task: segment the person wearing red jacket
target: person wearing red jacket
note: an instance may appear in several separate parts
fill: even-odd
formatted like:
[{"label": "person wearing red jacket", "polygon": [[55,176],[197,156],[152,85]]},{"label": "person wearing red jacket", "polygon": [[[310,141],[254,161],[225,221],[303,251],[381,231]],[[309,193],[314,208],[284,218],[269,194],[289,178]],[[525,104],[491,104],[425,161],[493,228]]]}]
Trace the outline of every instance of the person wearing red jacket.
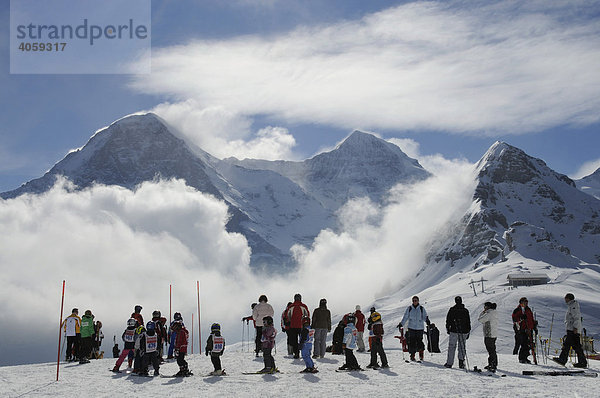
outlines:
[{"label": "person wearing red jacket", "polygon": [[185,327],[182,322],[178,321],[173,323],[172,329],[177,332],[175,343],[175,355],[177,359],[177,364],[179,365],[180,369],[178,373],[174,376],[181,377],[185,377],[193,375],[191,371],[190,372],[188,368],[188,364],[185,360],[185,356],[187,352],[187,349],[189,333]]},{"label": "person wearing red jacket", "polygon": [[294,297],[294,302],[288,307],[287,318],[290,324],[289,328],[287,330],[288,337],[293,349],[295,359],[299,359],[299,338],[303,325],[303,317],[310,317],[310,313],[307,306],[301,302],[302,298],[300,294],[296,294]]},{"label": "person wearing red jacket", "polygon": [[357,328],[357,340],[358,352],[365,352],[364,336],[365,322],[365,317],[361,310],[360,305],[356,305],[354,314],[356,321],[355,327]]},{"label": "person wearing red jacket", "polygon": [[519,301],[519,306],[512,312],[512,319],[514,327],[517,333],[517,337],[519,348],[519,352],[518,354],[520,363],[528,364],[532,362],[528,358],[531,349],[530,344],[534,337],[533,334],[534,330],[537,334],[537,326],[532,312],[528,305],[528,301],[526,297],[522,297]]}]

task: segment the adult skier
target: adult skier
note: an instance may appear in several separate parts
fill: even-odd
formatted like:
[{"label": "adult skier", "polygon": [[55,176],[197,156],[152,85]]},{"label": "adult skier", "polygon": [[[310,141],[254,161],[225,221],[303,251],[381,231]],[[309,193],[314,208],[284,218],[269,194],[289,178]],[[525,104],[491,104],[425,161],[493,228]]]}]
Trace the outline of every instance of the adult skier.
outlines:
[{"label": "adult skier", "polygon": [[323,358],[326,351],[326,341],[327,335],[331,330],[331,314],[327,306],[327,300],[323,298],[319,303],[319,307],[313,311],[312,326],[315,330],[314,341],[313,358]]},{"label": "adult skier", "polygon": [[498,331],[498,323],[496,309],[497,307],[495,303],[489,302],[484,303],[484,310],[479,314],[478,321],[483,324],[484,342],[488,355],[488,365],[484,368],[491,372],[495,372],[497,368],[498,363],[496,349],[496,342]]},{"label": "adult skier", "polygon": [[274,312],[273,308],[268,302],[267,295],[261,295],[259,298],[259,303],[253,308],[253,312],[252,317],[254,321],[256,331],[255,342],[255,353],[257,357],[262,347],[261,341],[262,337],[263,322],[263,318],[268,317],[274,317]]},{"label": "adult skier", "polygon": [[289,306],[287,316],[290,322],[290,326],[287,331],[293,350],[295,359],[299,359],[299,337],[301,332],[303,320],[304,317],[310,317],[310,313],[307,306],[301,301],[302,297],[298,292],[294,297],[294,302]]},{"label": "adult skier", "polygon": [[530,342],[533,342],[533,332],[537,333],[537,328],[532,311],[528,306],[528,301],[526,297],[522,297],[519,301],[519,306],[513,311],[512,316],[513,325],[518,331],[519,353],[519,362],[525,364],[530,364],[531,362],[528,358],[531,349]]},{"label": "adult skier", "polygon": [[292,304],[292,302],[288,302],[281,316],[281,329],[283,333],[286,333],[287,347],[287,352],[289,356],[292,356],[294,352],[293,351],[293,347],[291,343],[290,336],[287,332],[290,326],[290,324],[287,313],[288,313],[289,308]]},{"label": "adult skier", "polygon": [[572,293],[567,293],[564,299],[567,306],[567,311],[565,315],[565,323],[567,335],[563,342],[563,346],[559,357],[554,357],[553,360],[562,365],[566,364],[571,347],[575,352],[579,361],[572,366],[578,368],[587,368],[587,360],[583,351],[580,340],[581,338],[580,333],[582,329],[582,318],[579,304]]},{"label": "adult skier", "polygon": [[419,303],[419,299],[417,296],[413,296],[411,305],[407,308],[401,321],[398,326],[399,328],[406,324],[408,331],[408,345],[411,361],[415,361],[415,355],[418,350],[420,360],[423,360],[424,356],[424,345],[423,340],[424,326],[425,322],[428,326],[430,323],[426,310]]},{"label": "adult skier", "polygon": [[94,317],[91,310],[86,310],[84,315],[81,321],[81,346],[80,359],[79,363],[82,364],[88,363],[90,362],[88,358],[91,353],[93,345],[94,325]]},{"label": "adult skier", "polygon": [[443,365],[448,368],[453,367],[455,353],[458,345],[458,350],[459,368],[465,369],[466,341],[469,337],[471,326],[469,313],[462,302],[462,298],[459,296],[455,296],[455,305],[449,309],[446,319],[446,330],[449,335],[448,351],[446,363]]},{"label": "adult skier", "polygon": [[64,330],[66,334],[67,338],[66,347],[66,361],[74,361],[79,359],[79,354],[81,318],[78,315],[78,308],[73,308],[71,314],[63,322]]},{"label": "adult skier", "polygon": [[354,315],[355,315],[356,323],[355,325],[357,329],[357,345],[358,347],[357,352],[364,352],[365,350],[364,337],[365,323],[365,315],[362,313],[360,305],[356,305]]}]

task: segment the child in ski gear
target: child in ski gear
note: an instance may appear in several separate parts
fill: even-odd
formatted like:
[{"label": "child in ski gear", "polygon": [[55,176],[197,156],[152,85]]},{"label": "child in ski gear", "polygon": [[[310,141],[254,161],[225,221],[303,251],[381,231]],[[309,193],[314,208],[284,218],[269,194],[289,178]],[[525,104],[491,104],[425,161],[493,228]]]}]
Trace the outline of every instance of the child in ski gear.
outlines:
[{"label": "child in ski gear", "polygon": [[554,357],[553,360],[563,366],[567,361],[571,347],[577,355],[578,362],[572,366],[579,368],[587,368],[587,360],[583,351],[580,340],[581,339],[580,335],[582,328],[582,318],[579,304],[572,293],[568,293],[565,297],[565,302],[567,305],[567,311],[565,315],[565,323],[567,335],[563,342],[563,346],[559,357]]},{"label": "child in ski gear", "polygon": [[[374,336],[374,334],[372,330],[371,318],[370,317],[367,319],[368,325],[367,327],[369,331],[368,340],[368,344],[369,348],[368,348],[367,352],[371,352],[372,347],[372,343]],[[376,312],[376,311],[375,307],[371,307],[370,310],[371,315],[372,313]]]},{"label": "child in ski gear", "polygon": [[344,343],[345,363],[338,370],[362,370],[359,365],[354,355],[353,350],[357,348],[356,338],[357,336],[357,330],[354,325],[355,319],[354,313],[350,313],[345,317],[347,322],[344,331]]},{"label": "child in ski gear", "polygon": [[526,297],[522,297],[519,301],[519,306],[512,312],[512,320],[515,327],[518,331],[519,353],[519,362],[527,364],[531,363],[528,358],[531,347],[530,342],[533,338],[533,331],[537,332],[532,310],[528,306],[528,301]]},{"label": "child in ski gear", "polygon": [[[256,336],[255,339],[255,352],[256,356],[260,355],[258,354],[260,350],[260,342],[261,334],[258,333],[256,318],[253,317],[253,315],[249,315],[251,316],[243,317],[241,322],[246,321],[246,325],[247,323],[248,325],[249,321],[253,321],[253,326],[255,329]],[[254,314],[254,308],[259,304],[255,303],[251,303],[251,309]]]},{"label": "child in ski gear", "polygon": [[205,351],[206,356],[210,356],[214,369],[211,375],[223,375],[225,374],[221,366],[220,356],[223,355],[225,348],[225,339],[221,335],[221,328],[219,323],[213,323],[211,327],[211,332],[207,340]]},{"label": "child in ski gear", "polygon": [[465,369],[466,341],[469,337],[471,326],[469,313],[462,302],[462,298],[459,296],[455,296],[455,305],[449,309],[446,319],[446,330],[449,335],[447,359],[444,366],[450,369],[453,365],[455,353],[458,345],[458,350],[459,368]]},{"label": "child in ski gear", "polygon": [[101,346],[104,336],[102,330],[102,324],[100,321],[96,321],[94,325],[94,342],[92,352],[92,357],[96,359],[100,359],[103,358],[103,351],[100,351]]},{"label": "child in ski gear", "polygon": [[301,302],[302,298],[300,294],[295,294],[294,301],[288,309],[288,314],[287,316],[290,322],[290,326],[287,331],[294,353],[294,357],[295,359],[299,358],[299,337],[302,327],[302,319],[306,316],[310,317],[310,313],[307,306]]},{"label": "child in ski gear", "polygon": [[189,334],[188,330],[184,326],[182,321],[176,321],[173,326],[173,328],[177,334],[175,342],[174,354],[177,359],[177,363],[180,369],[176,376],[185,377],[193,375],[189,370],[187,361],[185,361],[185,356],[187,352],[188,340]]},{"label": "child in ski gear", "polygon": [[484,368],[492,372],[496,371],[498,363],[496,349],[496,342],[498,330],[498,324],[496,310],[497,307],[495,303],[489,302],[484,303],[484,309],[478,317],[478,321],[483,324],[484,342],[488,355],[488,365]]},{"label": "child in ski gear", "polygon": [[365,352],[364,338],[365,320],[365,315],[361,311],[360,305],[356,305],[354,315],[355,315],[356,323],[355,325],[357,329],[357,340],[358,352]]},{"label": "child in ski gear", "polygon": [[73,307],[72,313],[63,321],[64,329],[65,333],[67,337],[66,348],[66,360],[70,362],[79,359],[80,343],[80,337],[81,319],[78,315],[78,309]]},{"label": "child in ski gear", "polygon": [[[124,343],[124,348],[116,362],[115,367],[111,370],[114,372],[119,372],[120,367],[124,360],[130,352],[134,350],[135,346],[135,331],[137,322],[134,318],[130,318],[127,322],[127,327],[122,335],[122,339]],[[132,365],[132,359],[129,359],[129,367],[133,366]]]},{"label": "child in ski gear", "polygon": [[94,326],[94,317],[91,310],[86,310],[84,315],[81,320],[81,346],[80,359],[79,363],[82,364],[89,363],[89,357],[91,353],[93,344]]},{"label": "child in ski gear", "polygon": [[315,331],[314,338],[314,343],[313,358],[324,357],[326,350],[326,341],[327,335],[331,330],[331,315],[326,306],[327,302],[324,298],[319,301],[319,307],[313,311],[312,324]]},{"label": "child in ski gear", "polygon": [[382,320],[381,316],[377,311],[372,311],[369,317],[369,328],[373,335],[371,350],[371,356],[369,365],[367,367],[369,368],[378,369],[379,365],[377,361],[377,355],[379,354],[382,363],[381,367],[385,368],[389,367],[386,355],[383,348],[383,336],[384,332]]},{"label": "child in ski gear", "polygon": [[338,323],[338,324],[333,334],[332,341],[332,354],[339,355],[343,354],[343,350],[344,332],[345,324],[343,320]]},{"label": "child in ski gear", "polygon": [[146,326],[146,330],[141,333],[139,338],[140,344],[141,367],[138,374],[141,376],[148,376],[148,367],[151,363],[153,365],[155,377],[159,375],[159,365],[160,363],[158,353],[158,344],[159,340],[156,331],[156,325],[154,321],[149,321]]},{"label": "child in ski gear", "polygon": [[252,317],[255,321],[256,334],[255,343],[256,348],[255,351],[257,357],[261,348],[261,344],[263,323],[262,319],[268,316],[272,318],[274,315],[274,310],[272,306],[268,304],[268,300],[266,295],[261,295],[259,298],[259,302],[253,309]]},{"label": "child in ski gear", "polygon": [[273,317],[268,316],[263,319],[262,342],[262,347],[264,364],[264,368],[259,372],[264,373],[272,373],[277,371],[274,359],[271,352],[275,345],[275,339],[277,332],[273,326]]},{"label": "child in ski gear", "polygon": [[174,357],[174,352],[176,336],[176,332],[173,328],[174,323],[179,321],[183,324],[183,320],[181,315],[179,312],[175,312],[173,316],[173,320],[170,325],[168,336],[169,342],[169,346],[167,359],[173,359]]},{"label": "child in ski gear", "polygon": [[424,324],[425,322],[428,326],[430,323],[426,310],[419,303],[419,299],[417,296],[413,296],[412,301],[412,305],[407,308],[403,317],[398,326],[400,328],[406,325],[408,329],[407,335],[408,345],[411,360],[415,362],[415,355],[418,350],[419,356],[421,360],[424,358],[424,349],[425,347],[423,342]]},{"label": "child in ski gear", "polygon": [[167,339],[167,329],[164,327],[167,322],[167,318],[161,316],[160,310],[153,310],[152,313],[152,322],[154,322],[154,329],[156,332],[156,336],[158,339],[158,360],[161,364],[163,361],[163,351],[164,343]]},{"label": "child in ski gear", "polygon": [[287,332],[290,326],[290,322],[287,314],[290,306],[292,305],[292,302],[288,302],[288,303],[285,309],[282,314],[281,319],[281,326],[282,332],[283,332],[287,334],[287,352],[290,357],[294,353],[292,344],[291,343],[290,336]]},{"label": "child in ski gear", "polygon": [[134,312],[131,314],[131,318],[135,318],[138,323],[137,327],[138,326],[144,326],[144,322],[143,317],[141,314],[142,307],[140,305],[136,305],[134,308]]},{"label": "child in ski gear", "polygon": [[138,374],[141,370],[142,366],[142,362],[143,348],[141,345],[141,336],[146,330],[143,325],[138,325],[138,321],[136,319],[136,324],[137,326],[135,330],[135,355],[133,364],[133,369],[132,373]]},{"label": "child in ski gear", "polygon": [[315,330],[310,327],[310,317],[304,317],[303,322],[303,327],[300,336],[300,348],[306,367],[302,372],[311,373],[316,373],[317,371],[314,366],[314,363],[311,358],[311,354],[314,338]]}]

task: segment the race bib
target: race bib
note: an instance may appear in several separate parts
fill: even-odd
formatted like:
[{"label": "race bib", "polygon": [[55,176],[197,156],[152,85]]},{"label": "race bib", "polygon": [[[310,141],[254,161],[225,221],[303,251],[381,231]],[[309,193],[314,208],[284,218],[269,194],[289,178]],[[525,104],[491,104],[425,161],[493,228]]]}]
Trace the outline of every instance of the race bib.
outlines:
[{"label": "race bib", "polygon": [[223,337],[221,336],[213,336],[213,347],[212,352],[214,353],[218,353],[222,352],[224,347],[225,341]]},{"label": "race bib", "polygon": [[157,337],[156,335],[154,336],[146,336],[146,352],[152,352],[156,351],[157,347]]},{"label": "race bib", "polygon": [[135,337],[134,335],[135,331],[133,330],[126,330],[125,333],[124,337],[124,341],[127,342],[131,343],[135,341]]}]

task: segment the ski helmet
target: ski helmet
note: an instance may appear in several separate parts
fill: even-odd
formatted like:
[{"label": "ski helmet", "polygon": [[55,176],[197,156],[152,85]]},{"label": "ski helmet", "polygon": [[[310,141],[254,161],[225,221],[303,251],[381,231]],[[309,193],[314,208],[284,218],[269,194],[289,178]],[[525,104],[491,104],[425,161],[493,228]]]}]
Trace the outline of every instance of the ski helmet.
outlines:
[{"label": "ski helmet", "polygon": [[173,319],[177,321],[178,321],[182,320],[182,316],[181,313],[177,312],[175,314],[174,312]]},{"label": "ski helmet", "polygon": [[298,293],[294,295],[294,301],[301,301],[302,299],[302,298],[301,294]]},{"label": "ski helmet", "polygon": [[142,309],[142,306],[138,305],[137,304],[134,308],[134,312],[136,313],[140,313]]},{"label": "ski helmet", "polygon": [[148,323],[147,321],[146,328],[148,330],[155,330],[155,326],[156,326],[154,322],[153,321],[149,321]]},{"label": "ski helmet", "polygon": [[134,318],[131,318],[127,321],[127,325],[130,327],[134,327],[136,326],[136,322],[137,322]]},{"label": "ski helmet", "polygon": [[350,323],[354,324],[356,319],[354,314],[353,313],[349,313],[346,318],[346,324],[350,324]]},{"label": "ski helmet", "polygon": [[211,326],[211,332],[214,331],[220,331],[221,327],[219,323],[213,323]]},{"label": "ski helmet", "polygon": [[154,312],[153,310],[152,316],[155,317],[161,317],[161,312],[159,310],[155,310]]},{"label": "ski helmet", "polygon": [[267,325],[268,326],[272,326],[273,324],[273,318],[271,316],[267,316],[263,318],[263,324]]},{"label": "ski helmet", "polygon": [[306,324],[310,325],[311,321],[310,317],[308,316],[303,316],[302,320],[303,324],[304,325],[308,325]]},{"label": "ski helmet", "polygon": [[370,318],[372,322],[377,322],[381,320],[381,315],[377,312],[373,312]]}]

